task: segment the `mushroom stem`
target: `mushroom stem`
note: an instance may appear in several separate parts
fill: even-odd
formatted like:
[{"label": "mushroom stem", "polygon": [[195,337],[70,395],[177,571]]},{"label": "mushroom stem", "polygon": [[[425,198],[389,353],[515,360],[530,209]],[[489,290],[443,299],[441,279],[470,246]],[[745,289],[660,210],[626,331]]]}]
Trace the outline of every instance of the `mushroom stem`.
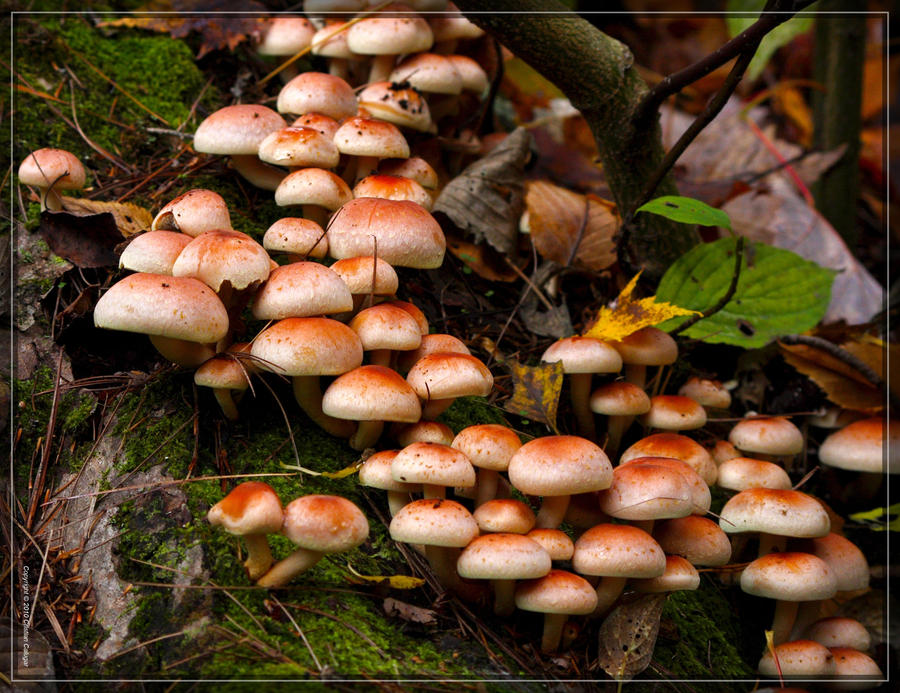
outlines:
[{"label": "mushroom stem", "polygon": [[591,373],[571,373],[570,378],[570,398],[579,433],[582,437],[592,440],[596,440],[596,431],[593,413],[589,406],[591,382]]},{"label": "mushroom stem", "polygon": [[393,68],[396,56],[387,54],[389,55],[377,55],[373,56],[368,79],[368,83],[387,81]]},{"label": "mushroom stem", "polygon": [[621,594],[628,579],[623,577],[603,576],[596,589],[598,600],[597,606],[592,614],[595,616],[600,616],[606,613],[615,602]]},{"label": "mushroom stem", "polygon": [[440,485],[423,483],[422,486],[423,498],[428,499],[446,499],[446,487]]},{"label": "mushroom stem", "polygon": [[301,548],[296,550],[288,556],[277,563],[256,582],[258,586],[269,588],[275,588],[283,586],[290,582],[293,578],[311,568],[323,557],[324,553]]},{"label": "mushroom stem", "polygon": [[375,349],[369,352],[370,364],[379,366],[390,367],[392,352],[390,349]]},{"label": "mushroom stem", "polygon": [[367,156],[359,156],[357,159],[354,179],[356,183],[375,172],[378,166],[379,157]]},{"label": "mushroom stem", "polygon": [[646,383],[646,374],[647,368],[645,365],[637,364],[630,364],[626,363],[624,369],[625,380],[643,389]]},{"label": "mushroom stem", "polygon": [[409,503],[410,498],[410,494],[406,492],[396,491],[387,491],[387,497],[389,510],[391,517],[397,514],[405,505]]},{"label": "mushroom stem", "polygon": [[544,616],[544,624],[541,645],[541,651],[544,653],[551,653],[557,650],[561,639],[563,628],[567,619],[567,614],[562,614],[546,613]]},{"label": "mushroom stem", "polygon": [[318,205],[308,204],[301,206],[304,218],[314,222],[324,229],[327,228],[329,214],[327,209]]},{"label": "mushroom stem", "polygon": [[41,205],[42,211],[60,211],[64,209],[62,198],[52,187],[48,188],[41,188]]},{"label": "mushroom stem", "polygon": [[608,417],[607,426],[607,441],[604,450],[610,459],[615,458],[618,453],[622,438],[634,420],[634,415],[616,415]]},{"label": "mushroom stem", "polygon": [[822,600],[813,600],[799,603],[797,612],[788,637],[791,641],[801,638],[804,631],[809,625],[818,620],[821,616],[821,612]]},{"label": "mushroom stem", "polygon": [[213,393],[225,417],[231,421],[235,421],[239,419],[239,413],[231,393],[231,390],[227,388],[214,388]]},{"label": "mushroom stem", "polygon": [[294,376],[292,380],[295,399],[306,414],[311,419],[324,430],[331,435],[342,438],[350,438],[354,433],[354,425],[352,421],[332,417],[322,412],[322,395],[318,376]]},{"label": "mushroom stem", "polygon": [[350,436],[349,445],[355,450],[365,450],[366,448],[373,447],[381,435],[384,425],[382,421],[360,421],[357,430]]},{"label": "mushroom stem", "polygon": [[800,602],[793,601],[779,600],[776,603],[772,626],[774,644],[777,645],[787,641],[795,620]]},{"label": "mushroom stem", "polygon": [[487,502],[493,499],[497,496],[497,492],[499,477],[499,473],[497,470],[481,468],[478,472],[478,477],[476,487],[476,493],[475,506],[478,507]]},{"label": "mushroom stem", "polygon": [[758,557],[764,556],[770,553],[784,552],[786,549],[786,537],[767,533],[761,533],[759,538]]},{"label": "mushroom stem", "polygon": [[164,358],[186,368],[195,368],[214,356],[216,352],[210,345],[157,335],[149,335],[150,342]]},{"label": "mushroom stem", "polygon": [[284,171],[264,163],[255,155],[233,155],[231,159],[234,169],[244,178],[254,186],[266,190],[275,191],[286,175]]},{"label": "mushroom stem", "polygon": [[256,580],[266,573],[272,565],[274,560],[271,553],[267,537],[265,534],[249,534],[244,536],[248,554],[246,559],[244,565],[251,580]]},{"label": "mushroom stem", "polygon": [[456,563],[454,554],[448,547],[444,547],[431,545],[425,545],[425,554],[430,566],[441,583],[449,590],[456,590],[462,582],[456,570]]},{"label": "mushroom stem", "polygon": [[535,528],[548,529],[556,529],[562,522],[569,504],[570,498],[569,494],[561,496],[544,496],[541,507],[536,518]]},{"label": "mushroom stem", "polygon": [[495,615],[503,617],[511,616],[515,610],[515,603],[514,599],[515,589],[515,580],[496,579],[491,581],[495,596],[494,607],[494,611]]},{"label": "mushroom stem", "polygon": [[435,399],[427,401],[423,406],[422,414],[422,418],[428,420],[434,420],[447,409],[450,407],[455,400],[455,398],[448,398],[444,399]]}]

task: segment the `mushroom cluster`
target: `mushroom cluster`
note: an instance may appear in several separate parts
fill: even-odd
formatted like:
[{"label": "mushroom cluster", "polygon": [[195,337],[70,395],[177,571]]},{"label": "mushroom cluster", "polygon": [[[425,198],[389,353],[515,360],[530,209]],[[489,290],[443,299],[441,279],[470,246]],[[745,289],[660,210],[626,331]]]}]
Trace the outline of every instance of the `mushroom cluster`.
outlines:
[{"label": "mushroom cluster", "polygon": [[[625,592],[656,593],[698,589],[702,567],[757,598],[772,600],[775,653],[763,655],[758,668],[764,676],[882,675],[867,651],[871,641],[862,623],[833,616],[829,599],[868,588],[869,568],[861,551],[832,527],[832,518],[817,499],[793,488],[793,462],[805,447],[804,434],[785,417],[749,416],[732,428],[727,440],[709,440],[707,416],[729,411],[730,392],[713,378],[690,377],[676,392],[660,392],[663,378],[648,379],[648,369],[664,368],[678,360],[678,343],[664,331],[648,326],[614,343],[580,335],[558,340],[543,352],[541,361],[563,364],[575,435],[547,435],[526,440],[506,425],[475,423],[455,433],[437,418],[459,397],[491,395],[494,375],[457,336],[433,333],[422,310],[403,299],[396,268],[440,268],[447,245],[443,231],[429,210],[446,170],[422,140],[453,131],[479,108],[488,86],[486,73],[471,57],[454,54],[458,43],[478,38],[480,31],[456,12],[427,19],[394,4],[352,23],[328,15],[327,3],[306,2],[311,18],[282,16],[272,20],[259,41],[261,55],[286,56],[308,51],[327,60],[327,71],[291,75],[277,95],[275,110],[260,104],[230,105],[207,116],[194,133],[194,150],[229,157],[235,171],[290,210],[257,241],[232,226],[232,215],[219,194],[193,189],[162,206],[148,231],[132,238],[119,261],[127,275],[104,292],[93,311],[97,327],[147,334],[162,357],[194,372],[195,383],[212,389],[224,415],[234,421],[252,380],[270,373],[290,379],[296,403],[313,423],[360,451],[374,448],[359,468],[359,484],[386,492],[391,538],[420,550],[445,588],[465,600],[490,600],[497,617],[511,617],[517,610],[544,614],[542,652],[566,647],[566,621],[600,619],[620,604]],[[263,588],[280,588],[329,553],[348,550],[367,540],[368,520],[352,502],[335,496],[303,495],[284,506],[269,485],[247,481],[209,509],[208,520],[245,541],[247,577]],[[821,464],[858,472],[860,489],[876,488],[884,476],[883,439],[895,426],[877,418],[858,421],[829,436],[817,450]],[[47,209],[60,209],[59,190],[84,184],[84,173],[61,150],[41,150],[27,157],[18,173],[23,183],[37,187]],[[281,533],[299,548],[276,563],[266,536]],[[715,520],[710,518],[713,492],[730,496]]]}]

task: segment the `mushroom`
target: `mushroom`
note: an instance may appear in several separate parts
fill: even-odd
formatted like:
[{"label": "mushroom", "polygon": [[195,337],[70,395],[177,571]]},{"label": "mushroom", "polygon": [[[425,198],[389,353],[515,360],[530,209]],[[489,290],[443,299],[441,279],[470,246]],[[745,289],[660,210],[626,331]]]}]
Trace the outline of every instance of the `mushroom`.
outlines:
[{"label": "mushroom", "polygon": [[350,446],[357,450],[363,450],[374,445],[380,436],[385,421],[415,422],[421,418],[421,407],[415,392],[399,374],[384,366],[366,365],[354,369],[338,377],[328,388],[322,398],[322,410],[331,417],[359,422],[356,432],[350,438]]},{"label": "mushroom", "polygon": [[417,361],[407,375],[407,380],[417,395],[423,402],[423,416],[428,419],[435,418],[449,407],[456,398],[467,396],[487,397],[493,388],[493,376],[486,366],[476,357],[465,354],[445,352],[434,352]]},{"label": "mushroom", "polygon": [[162,207],[153,220],[150,230],[163,230],[180,232],[191,237],[196,237],[205,231],[216,230],[232,230],[229,211],[224,200],[219,194],[207,189],[192,189],[175,198]]},{"label": "mushroom", "polygon": [[225,337],[229,328],[228,312],[217,295],[205,284],[197,279],[146,273],[136,273],[123,278],[102,295],[94,309],[94,324],[98,327],[147,334],[155,347],[164,357],[182,366],[193,368],[215,355],[212,345]]},{"label": "mushroom", "polygon": [[62,199],[57,191],[62,190],[83,188],[86,180],[86,172],[80,161],[72,154],[66,150],[53,148],[43,148],[30,153],[22,162],[18,170],[19,181],[24,184],[38,188],[40,192],[41,210],[58,211],[63,209]]},{"label": "mushroom", "polygon": [[[281,182],[275,191],[275,200],[277,205],[282,206],[298,205],[302,207],[304,217],[313,221],[321,227],[326,228],[331,214],[353,198],[352,192],[345,182],[335,174],[322,168],[302,168],[289,173]],[[329,235],[329,249],[331,250],[331,239]]]},{"label": "mushroom", "polygon": [[499,473],[507,470],[512,456],[521,448],[522,444],[518,436],[512,429],[498,424],[478,424],[464,428],[458,433],[450,445],[466,454],[474,466],[478,468],[478,478],[476,494],[476,508],[496,497],[499,478]]},{"label": "mushroom", "polygon": [[704,408],[692,398],[676,395],[657,395],[650,398],[650,409],[638,418],[640,422],[651,429],[659,429],[671,431],[677,431],[701,428],[706,424],[707,418]]},{"label": "mushroom", "polygon": [[603,446],[608,455],[613,458],[617,455],[623,435],[637,415],[645,413],[650,409],[650,399],[643,389],[626,381],[615,381],[598,387],[591,393],[589,404],[590,408],[593,413],[607,416],[607,439]]},{"label": "mushroom", "polygon": [[540,528],[556,528],[561,523],[572,494],[586,493],[607,488],[612,481],[613,473],[609,460],[599,447],[586,439],[573,436],[546,436],[529,441],[516,451],[509,461],[508,472],[510,483],[522,493],[544,497],[535,525]]},{"label": "mushroom", "polygon": [[802,451],[804,443],[803,436],[797,427],[784,417],[751,417],[744,419],[735,425],[729,434],[729,441],[739,450],[749,454],[755,458],[776,461],[786,464],[797,454]]},{"label": "mushroom", "polygon": [[323,396],[319,384],[319,377],[346,373],[361,364],[363,355],[362,347],[356,334],[344,324],[327,318],[311,317],[285,318],[270,326],[257,336],[251,348],[251,354],[258,362],[261,368],[291,377],[295,399],[307,415],[318,425],[332,435],[345,438],[351,436],[355,430],[352,423],[325,414],[322,409]]},{"label": "mushroom", "polygon": [[298,217],[286,217],[276,221],[266,231],[263,238],[263,247],[270,252],[280,252],[287,253],[290,261],[295,262],[305,261],[309,258],[322,259],[327,255],[328,249],[327,235],[320,225],[311,220]]},{"label": "mushroom", "polygon": [[495,594],[494,609],[495,615],[503,617],[511,615],[515,608],[514,596],[515,592],[515,581],[542,577],[550,571],[552,563],[549,555],[540,544],[520,534],[500,532],[481,535],[472,540],[463,550],[457,560],[457,573],[464,578],[480,580],[490,580]]},{"label": "mushroom", "polygon": [[258,370],[249,359],[242,359],[241,356],[248,356],[252,345],[248,343],[236,343],[231,345],[226,353],[218,354],[205,362],[194,372],[194,383],[201,387],[210,387],[224,415],[231,421],[238,421],[239,415],[233,393],[237,393],[238,398],[250,387],[250,375]]},{"label": "mushroom", "polygon": [[264,482],[250,481],[239,484],[224,498],[211,507],[206,518],[212,525],[222,526],[228,533],[243,537],[247,547],[248,555],[244,565],[251,580],[255,580],[264,574],[274,562],[266,535],[280,531],[283,519],[282,505],[274,489]]},{"label": "mushroom", "polygon": [[574,336],[558,340],[546,349],[540,361],[549,363],[562,362],[564,372],[569,376],[571,400],[579,434],[584,437],[592,440],[596,438],[593,416],[589,403],[591,391],[591,376],[595,373],[616,373],[622,369],[622,358],[614,348],[604,341],[590,337]]},{"label": "mushroom", "polygon": [[209,116],[199,125],[194,135],[193,146],[196,151],[209,154],[230,155],[235,170],[253,185],[268,190],[275,190],[284,177],[283,171],[262,163],[257,156],[260,144],[267,135],[286,126],[284,119],[276,112],[262,105],[248,104],[237,104],[220,109]]},{"label": "mushroom", "polygon": [[316,113],[338,120],[353,116],[357,111],[357,99],[351,86],[339,77],[324,73],[310,71],[299,74],[283,86],[278,95],[276,107],[279,113],[288,113],[300,116],[309,113]]},{"label": "mushroom", "polygon": [[191,236],[177,232],[161,230],[156,231],[152,230],[133,236],[119,257],[119,267],[139,272],[171,275],[173,266],[178,256],[184,248],[191,240]]},{"label": "mushroom", "polygon": [[411,12],[408,6],[398,3],[394,3],[383,8],[376,15],[365,18],[351,26],[347,33],[347,47],[355,54],[373,56],[367,81],[371,83],[386,79],[390,73],[397,55],[418,53],[428,50],[432,45],[434,40],[431,28],[424,19]]},{"label": "mushroom", "polygon": [[621,354],[624,365],[625,379],[642,388],[646,385],[646,366],[658,366],[669,365],[676,360],[678,353],[678,346],[672,337],[658,328],[652,326],[643,328],[625,337],[621,341],[609,343]]},{"label": "mushroom", "polygon": [[499,499],[495,498],[480,505],[475,509],[473,515],[482,533],[499,533],[526,534],[533,529],[535,522],[535,514],[527,504],[520,500],[511,498]]},{"label": "mushroom", "polygon": [[404,447],[393,459],[391,472],[394,479],[406,483],[421,484],[424,498],[445,498],[447,488],[460,487],[467,488],[475,485],[475,470],[468,458],[461,452],[449,446],[437,443],[417,442]]},{"label": "mushroom", "polygon": [[308,495],[293,500],[285,508],[281,532],[299,547],[287,557],[278,562],[257,581],[257,585],[268,588],[281,587],[316,564],[326,554],[347,551],[363,543],[369,535],[368,521],[362,511],[350,501],[342,497],[329,495]]},{"label": "mushroom", "polygon": [[684,462],[700,475],[704,482],[710,486],[715,483],[717,476],[717,468],[709,453],[699,444],[686,436],[675,433],[662,432],[650,435],[640,439],[623,452],[620,458],[620,464],[639,457],[668,457],[680,460]]},{"label": "mushroom", "polygon": [[834,656],[825,646],[810,640],[801,640],[777,644],[773,651],[767,648],[758,665],[758,672],[765,676],[783,678],[819,679],[833,676],[836,671]]},{"label": "mushroom", "polygon": [[420,485],[401,482],[394,479],[391,474],[391,465],[399,450],[383,450],[370,455],[362,464],[358,473],[358,480],[361,485],[387,491],[389,512],[392,517],[398,513],[410,500],[410,493],[420,490]]},{"label": "mushroom", "polygon": [[559,646],[567,616],[574,615],[586,615],[596,611],[597,601],[596,592],[584,578],[564,570],[552,569],[548,574],[540,578],[524,581],[519,584],[515,593],[515,604],[520,610],[545,613],[541,647],[541,652],[548,653],[555,651]]},{"label": "mushroom", "polygon": [[[333,142],[339,152],[354,158],[343,174],[343,178],[348,184],[353,181],[358,182],[375,171],[379,160],[390,158],[409,158],[410,150],[405,137],[396,126],[386,121],[360,116],[356,116],[346,120],[334,134]],[[353,193],[356,197],[366,196]]]},{"label": "mushroom", "polygon": [[390,366],[393,354],[399,351],[408,351],[418,347],[422,336],[414,319],[408,312],[387,303],[382,303],[362,310],[351,319],[349,326],[360,338],[364,351],[368,352],[371,365]]}]

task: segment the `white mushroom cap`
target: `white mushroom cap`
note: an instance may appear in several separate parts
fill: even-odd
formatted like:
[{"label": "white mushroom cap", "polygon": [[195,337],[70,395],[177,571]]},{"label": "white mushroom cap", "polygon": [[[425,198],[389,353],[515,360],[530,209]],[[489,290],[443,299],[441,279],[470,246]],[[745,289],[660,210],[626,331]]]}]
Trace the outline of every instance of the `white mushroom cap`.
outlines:
[{"label": "white mushroom cap", "polygon": [[689,397],[705,407],[727,409],[731,406],[731,396],[729,391],[724,387],[720,381],[691,376],[678,391],[678,395]]},{"label": "white mushroom cap", "polygon": [[418,485],[395,480],[391,474],[391,465],[399,450],[383,450],[370,455],[362,464],[358,472],[358,480],[361,485],[387,491],[410,492],[420,489]]},{"label": "white mushroom cap", "polygon": [[394,266],[428,269],[439,267],[443,261],[446,243],[442,229],[428,211],[414,202],[371,198],[358,198],[346,202],[334,217],[328,230],[330,254],[338,259],[374,254],[377,245],[377,255]]},{"label": "white mushroom cap", "polygon": [[699,444],[687,436],[675,433],[661,432],[644,437],[633,444],[620,456],[620,464],[639,457],[669,457],[683,461],[696,471],[708,485],[714,484],[717,477],[717,468],[709,453]]},{"label": "white mushroom cap", "polygon": [[482,534],[474,539],[465,547],[457,560],[457,571],[461,577],[472,579],[491,580],[521,580],[542,577],[550,571],[552,563],[549,555],[541,545],[518,533],[501,533]]},{"label": "white mushroom cap", "polygon": [[459,432],[453,440],[451,446],[465,453],[475,467],[504,471],[508,468],[510,459],[522,446],[519,436],[510,428],[497,424],[476,424],[465,428]]},{"label": "white mushroom cap", "polygon": [[796,552],[776,552],[767,554],[751,562],[741,573],[740,583],[743,591],[752,595],[785,601],[811,601],[832,598],[837,590],[837,582],[833,572],[824,561],[811,554]]},{"label": "white mushroom cap", "polygon": [[840,690],[859,690],[879,687],[886,679],[878,664],[867,654],[856,649],[848,647],[832,647],[828,648],[834,659],[836,681],[832,684],[833,688]]},{"label": "white mushroom cap", "polygon": [[[775,656],[770,650],[766,649],[758,665],[758,671],[765,676],[774,677],[784,676],[786,678],[819,678],[832,676],[836,670],[834,657],[830,651],[821,644],[808,640],[800,640],[778,644],[775,648]],[[775,657],[779,661],[776,666]]]},{"label": "white mushroom cap", "polygon": [[286,126],[284,119],[273,110],[261,105],[249,104],[239,104],[222,108],[210,115],[198,127],[193,138],[193,146],[196,151],[210,154],[231,155],[257,155],[259,145],[267,135]]},{"label": "white mushroom cap", "polygon": [[821,504],[816,499],[799,491],[774,489],[756,488],[740,492],[727,501],[720,513],[719,524],[726,533],[747,532],[760,532],[782,536],[801,537],[819,537],[828,534],[830,527],[830,518]]},{"label": "white mushroom cap", "polygon": [[[664,519],[684,516],[695,512],[694,490],[682,470],[678,470],[655,464],[644,463],[630,464],[614,468],[610,486],[600,494],[600,509],[607,514],[620,519],[640,521]],[[655,460],[661,460],[666,458],[644,458]]]},{"label": "white mushroom cap", "polygon": [[392,461],[392,477],[398,481],[448,487],[471,487],[475,485],[476,476],[474,468],[465,455],[449,446],[437,443],[417,442],[404,447]]},{"label": "white mushroom cap", "polygon": [[237,485],[228,495],[210,508],[206,517],[212,525],[222,526],[230,534],[239,535],[276,533],[280,531],[283,518],[282,505],[274,489],[264,482],[248,481]]},{"label": "white mushroom cap", "polygon": [[362,20],[352,26],[347,32],[347,44],[352,52],[363,55],[398,55],[426,51],[432,46],[434,39],[431,28],[427,22],[420,17],[408,14],[392,15],[390,5],[377,15]]},{"label": "white mushroom cap", "polygon": [[590,337],[578,336],[573,336],[558,340],[545,350],[540,359],[544,362],[551,363],[561,361],[565,373],[612,373],[620,371],[622,367],[622,358],[614,348],[604,341]]},{"label": "white mushroom cap", "polygon": [[302,548],[320,553],[333,553],[345,551],[362,544],[368,536],[369,524],[363,512],[352,502],[342,497],[336,496],[314,494],[300,497],[292,501],[285,506],[282,533],[295,544]]},{"label": "white mushroom cap", "polygon": [[193,277],[202,281],[218,293],[226,282],[237,291],[258,285],[268,278],[271,267],[271,260],[265,249],[248,235],[234,230],[215,230],[204,232],[191,240],[181,252],[172,267],[172,274],[177,277]]},{"label": "white mushroom cap", "polygon": [[389,79],[393,82],[407,82],[421,92],[457,95],[461,93],[463,86],[462,78],[454,63],[445,56],[432,53],[423,53],[419,52],[404,59],[391,73]]},{"label": "white mushroom cap", "polygon": [[393,421],[416,422],[421,416],[421,408],[418,398],[413,390],[399,374],[387,368],[379,366],[368,365],[359,367],[338,377],[328,388],[323,395],[322,406],[323,411],[330,416],[357,421]]},{"label": "white mushroom cap", "polygon": [[355,115],[357,108],[357,99],[351,87],[343,79],[329,74],[316,72],[306,72],[298,75],[285,84],[279,93],[277,100],[277,109],[279,113],[288,113],[301,115],[312,112],[319,113],[338,120]]},{"label": "white mushroom cap", "polygon": [[172,200],[161,208],[152,222],[151,230],[159,230],[178,231],[194,238],[205,231],[216,230],[232,230],[229,212],[225,201],[218,193],[204,189],[192,189]]},{"label": "white mushroom cap", "polygon": [[119,261],[120,267],[140,272],[171,275],[174,263],[178,256],[187,244],[191,241],[191,237],[185,234],[171,231],[149,231],[133,237],[120,256]]},{"label": "white mushroom cap", "polygon": [[535,528],[526,533],[529,538],[543,546],[550,556],[551,560],[560,561],[567,561],[572,558],[574,551],[574,543],[564,531],[558,529],[548,528]]},{"label": "white mushroom cap", "polygon": [[327,169],[336,167],[340,159],[340,153],[331,139],[312,128],[290,126],[272,132],[260,143],[258,155],[261,160],[273,164],[292,168],[313,167]]},{"label": "white mushroom cap", "polygon": [[742,420],[732,428],[728,440],[739,449],[745,452],[775,455],[793,455],[799,453],[803,448],[803,436],[797,427],[784,417],[756,417]]},{"label": "white mushroom cap", "polygon": [[312,376],[339,375],[359,366],[363,358],[362,346],[356,334],[342,323],[327,318],[311,317],[293,317],[278,321],[261,332],[253,342],[250,353],[258,359],[260,368],[291,376],[308,375]]},{"label": "white mushroom cap", "polygon": [[374,174],[365,177],[356,184],[353,189],[354,198],[371,197],[393,200],[407,200],[419,204],[427,210],[432,208],[432,198],[424,188],[412,179],[399,176],[389,176],[381,174]]},{"label": "white mushroom cap", "polygon": [[423,499],[407,504],[392,518],[389,529],[391,538],[398,542],[448,547],[464,547],[480,534],[476,521],[465,507],[454,501],[438,499]]},{"label": "white mushroom cap", "polygon": [[405,158],[409,156],[410,150],[406,139],[397,127],[389,122],[360,116],[356,116],[346,120],[335,133],[332,141],[341,153],[359,157],[396,158]]},{"label": "white mushroom cap", "polygon": [[826,562],[835,574],[839,591],[853,591],[866,589],[869,585],[870,573],[868,562],[864,554],[855,544],[845,537],[835,533],[829,533],[822,536],[810,539],[803,548]]},{"label": "white mushroom cap", "polygon": [[414,319],[406,311],[386,303],[382,303],[363,310],[356,314],[349,323],[349,327],[357,333],[366,351],[375,350],[408,350],[417,348],[421,341],[421,335]]},{"label": "white mushroom cap", "polygon": [[661,576],[665,572],[666,562],[665,555],[658,543],[645,531],[637,527],[629,525],[604,523],[587,530],[576,541],[572,564],[575,571],[584,575],[595,575],[615,577],[649,578]]},{"label": "white mushroom cap", "polygon": [[455,398],[466,396],[488,396],[493,385],[493,378],[490,372],[482,362],[473,356],[465,354],[441,352],[435,352],[424,357],[415,363],[407,375],[407,380],[419,397],[424,401]]},{"label": "white mushroom cap", "polygon": [[393,296],[399,288],[399,277],[391,265],[380,257],[368,256],[357,256],[336,261],[330,267],[345,283],[352,294],[365,295],[372,293],[377,296]]},{"label": "white mushroom cap", "polygon": [[674,518],[660,521],[654,526],[653,535],[666,554],[683,556],[694,565],[709,566],[719,566],[727,564],[731,557],[732,548],[728,537],[714,521],[698,515],[690,515],[679,518]]},{"label": "white mushroom cap", "polygon": [[681,556],[669,555],[666,559],[666,567],[663,575],[652,578],[640,578],[633,581],[632,586],[636,591],[646,593],[659,593],[683,590],[697,590],[701,581],[699,574],[692,564]]},{"label": "white mushroom cap", "polygon": [[704,407],[691,398],[677,395],[656,395],[650,399],[651,405],[649,410],[639,417],[639,421],[646,426],[659,429],[679,431],[700,428],[706,424],[707,416]]},{"label": "white mushroom cap", "polygon": [[296,217],[286,217],[276,221],[266,231],[263,238],[263,247],[269,251],[287,253],[315,258],[321,258],[327,256],[328,246],[327,236],[321,226],[312,220]]},{"label": "white mushroom cap", "polygon": [[755,488],[791,489],[793,485],[786,471],[778,465],[770,462],[743,457],[728,459],[718,467],[717,485],[722,488],[739,491]]},{"label": "white mushroom cap", "polygon": [[883,418],[877,417],[854,422],[827,437],[819,449],[819,458],[823,465],[862,472],[883,473],[885,466],[884,451],[885,423]]},{"label": "white mushroom cap", "polygon": [[597,388],[592,392],[590,400],[590,408],[595,413],[610,416],[625,416],[642,414],[648,411],[650,407],[650,398],[643,389],[627,381],[613,381]]},{"label": "white mushroom cap", "polygon": [[66,150],[54,148],[43,148],[30,153],[22,162],[18,170],[18,176],[21,183],[40,188],[48,188],[52,183],[54,190],[77,189],[84,187],[86,180],[86,172],[79,159]]},{"label": "white mushroom cap", "polygon": [[535,520],[535,514],[528,505],[518,499],[508,498],[499,499],[495,498],[484,503],[477,507],[473,514],[482,532],[500,532],[518,534],[525,534],[534,528]]},{"label": "white mushroom cap", "polygon": [[517,586],[515,597],[516,606],[520,609],[539,613],[583,615],[592,613],[597,605],[597,595],[593,587],[583,578],[567,571],[552,569],[548,574],[540,578],[524,581]]},{"label": "white mushroom cap", "polygon": [[273,270],[267,281],[256,293],[252,308],[254,317],[265,320],[312,316],[344,312],[352,309],[352,297],[349,290],[337,274],[329,268],[314,262],[298,262],[281,266]]},{"label": "white mushroom cap", "polygon": [[399,126],[426,133],[433,128],[430,111],[426,101],[418,91],[404,83],[396,84],[389,81],[371,83],[358,95],[359,107],[375,118],[387,121]]},{"label": "white mushroom cap", "polygon": [[562,496],[604,489],[611,483],[613,471],[609,461],[602,449],[590,441],[576,436],[546,436],[531,440],[516,451],[509,462],[508,471],[510,482],[523,493],[541,496]]},{"label": "white mushroom cap", "polygon": [[638,365],[653,366],[667,365],[673,363],[677,357],[677,345],[672,337],[665,332],[655,327],[646,327],[637,331],[617,342],[610,343],[620,354],[624,362]]},{"label": "white mushroom cap", "polygon": [[229,321],[226,309],[214,292],[207,286],[197,279],[145,273],[137,273],[124,278],[112,286],[98,301],[94,309],[94,322],[97,327],[154,335],[201,343],[215,343],[224,337],[228,329]]},{"label": "white mushroom cap", "polygon": [[829,648],[842,647],[851,648],[861,651],[867,651],[871,645],[871,637],[864,625],[855,619],[843,617],[828,617],[816,621],[808,626],[804,632],[804,638],[816,641]]},{"label": "white mushroom cap", "polygon": [[267,20],[257,50],[261,55],[282,56],[294,55],[309,46],[315,33],[315,29],[311,22],[304,17],[280,15]]},{"label": "white mushroom cap", "polygon": [[315,205],[334,211],[353,199],[352,191],[346,183],[338,176],[330,171],[319,168],[306,168],[293,171],[286,176],[278,186],[275,192],[275,203],[280,206],[299,205]]}]

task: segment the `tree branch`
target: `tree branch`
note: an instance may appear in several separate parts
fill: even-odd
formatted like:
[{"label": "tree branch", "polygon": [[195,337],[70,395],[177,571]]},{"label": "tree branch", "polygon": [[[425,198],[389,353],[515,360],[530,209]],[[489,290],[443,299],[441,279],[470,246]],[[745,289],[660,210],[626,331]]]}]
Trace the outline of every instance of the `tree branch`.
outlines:
[{"label": "tree branch", "polygon": [[[791,18],[791,13],[764,12],[755,23],[704,58],[681,70],[666,77],[651,89],[636,110],[635,117],[639,120],[655,116],[661,104],[670,96],[678,93],[685,87],[695,82],[744,52],[748,46],[753,45],[754,49],[768,32]],[[809,5],[814,0],[803,0],[795,4],[791,12],[799,11]]]}]

